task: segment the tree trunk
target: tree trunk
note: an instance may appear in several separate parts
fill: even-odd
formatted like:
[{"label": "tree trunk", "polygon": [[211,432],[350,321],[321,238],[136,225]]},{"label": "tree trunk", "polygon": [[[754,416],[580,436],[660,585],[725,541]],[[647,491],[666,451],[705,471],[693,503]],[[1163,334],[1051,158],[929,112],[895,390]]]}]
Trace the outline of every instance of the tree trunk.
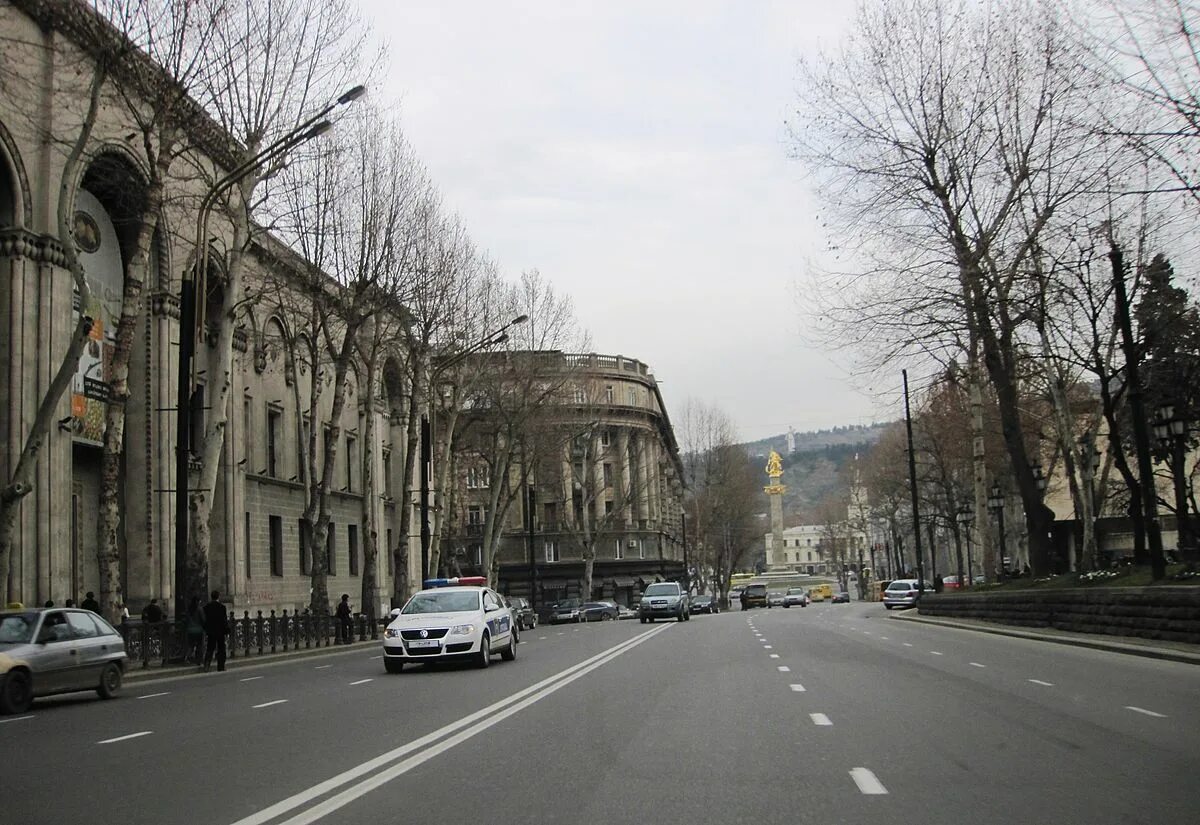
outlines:
[{"label": "tree trunk", "polygon": [[376,606],[378,599],[377,558],[379,528],[376,518],[376,509],[374,504],[376,500],[375,461],[371,452],[376,436],[375,398],[377,378],[376,351],[372,350],[365,359],[366,386],[360,397],[365,399],[364,444],[361,469],[363,486],[361,504],[362,540],[363,559],[360,598],[360,609],[367,617],[372,627],[377,619]]},{"label": "tree trunk", "polygon": [[408,405],[406,427],[406,444],[400,494],[398,502],[400,511],[399,532],[395,546],[389,549],[393,557],[392,608],[403,605],[409,594],[410,587],[408,571],[411,527],[412,499],[412,484],[413,472],[416,465],[419,442],[419,424],[417,383],[414,379],[411,389]]}]

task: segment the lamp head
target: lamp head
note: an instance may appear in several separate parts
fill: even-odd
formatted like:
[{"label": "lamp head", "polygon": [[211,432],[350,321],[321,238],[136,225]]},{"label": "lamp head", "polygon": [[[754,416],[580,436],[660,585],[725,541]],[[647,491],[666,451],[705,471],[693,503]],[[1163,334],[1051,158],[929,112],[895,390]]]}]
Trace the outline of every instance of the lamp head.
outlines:
[{"label": "lamp head", "polygon": [[528,321],[529,317],[527,314],[521,314],[516,317],[510,321],[510,325],[515,325],[522,324]]},{"label": "lamp head", "polygon": [[346,91],[337,100],[338,105],[344,105],[356,101],[365,95],[367,90],[365,85],[359,84]]}]

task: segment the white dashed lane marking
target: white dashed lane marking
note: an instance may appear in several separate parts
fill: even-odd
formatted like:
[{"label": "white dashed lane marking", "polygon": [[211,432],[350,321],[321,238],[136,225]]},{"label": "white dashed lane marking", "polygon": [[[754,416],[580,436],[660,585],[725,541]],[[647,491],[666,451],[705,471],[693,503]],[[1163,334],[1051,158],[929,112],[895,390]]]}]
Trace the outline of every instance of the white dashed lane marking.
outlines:
[{"label": "white dashed lane marking", "polygon": [[766,644],[768,645],[763,645],[763,649],[768,650],[774,649],[772,645]]},{"label": "white dashed lane marking", "polygon": [[145,699],[158,697],[162,696],[169,695],[169,692],[159,692],[157,693],[148,694],[135,697],[138,699]]},{"label": "white dashed lane marking", "polygon": [[883,636],[881,636],[880,639],[885,641],[889,640],[889,637]]},{"label": "white dashed lane marking", "polygon": [[887,794],[888,791],[869,769],[862,767],[856,767],[849,771],[851,777],[859,788],[860,792],[866,795],[874,795]]},{"label": "white dashed lane marking", "polygon": [[794,683],[790,685],[790,689],[794,692],[805,692],[805,689],[803,685],[798,683]]},{"label": "white dashed lane marking", "polygon": [[331,664],[327,664],[325,665],[321,665],[317,666],[316,665],[314,669],[322,669],[331,668],[332,666]]},{"label": "white dashed lane marking", "polygon": [[545,636],[539,636],[538,639],[541,640],[545,640],[549,637]]},{"label": "white dashed lane marking", "polygon": [[976,662],[970,662],[969,665],[975,667],[980,668],[984,668],[987,666],[986,665]]},{"label": "white dashed lane marking", "polygon": [[152,734],[154,731],[143,731],[98,741],[96,744],[109,744],[137,738]]},{"label": "white dashed lane marking", "polygon": [[787,666],[782,666],[782,665],[777,667],[777,671],[784,673],[790,672],[790,668]]},{"label": "white dashed lane marking", "polygon": [[26,720],[34,718],[34,714],[6,719],[0,719],[0,724],[3,724],[11,722],[20,721]]},{"label": "white dashed lane marking", "polygon": [[909,643],[903,643],[903,646],[908,647],[913,647],[913,644]]},{"label": "white dashed lane marking", "polygon": [[252,706],[254,710],[268,707],[280,704],[285,703],[289,700],[283,699],[279,699]]},{"label": "white dashed lane marking", "polygon": [[941,652],[937,651],[930,651],[931,655],[940,656],[945,655]]},{"label": "white dashed lane marking", "polygon": [[1167,718],[1166,715],[1142,708],[1134,706],[1125,706],[1126,709],[1132,711],[1152,717],[1157,718]]},{"label": "white dashed lane marking", "polygon": [[250,677],[246,677],[238,680],[241,682],[247,682],[257,680],[264,678],[263,676],[254,676]]},{"label": "white dashed lane marking", "polygon": [[382,658],[382,654],[370,657],[372,661],[373,660],[377,660]]},{"label": "white dashed lane marking", "polygon": [[364,684],[374,680],[371,678],[363,679],[349,683],[352,686]]},{"label": "white dashed lane marking", "polygon": [[772,659],[776,659],[780,658],[778,653],[777,655],[773,653],[768,656]]},{"label": "white dashed lane marking", "polygon": [[1028,679],[1029,683],[1037,684],[1043,686],[1054,686],[1053,683],[1048,682],[1036,679]]},{"label": "white dashed lane marking", "polygon": [[820,713],[810,713],[810,718],[815,726],[832,726],[832,722],[827,715]]}]

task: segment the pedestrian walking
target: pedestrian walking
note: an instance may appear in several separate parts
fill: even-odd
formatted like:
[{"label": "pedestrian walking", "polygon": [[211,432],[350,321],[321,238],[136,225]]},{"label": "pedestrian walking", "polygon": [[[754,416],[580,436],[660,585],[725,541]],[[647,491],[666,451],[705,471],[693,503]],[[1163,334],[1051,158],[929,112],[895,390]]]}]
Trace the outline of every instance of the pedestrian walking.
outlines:
[{"label": "pedestrian walking", "polygon": [[81,608],[99,614],[101,610],[99,603],[96,599],[93,591],[87,591],[85,598],[81,604]]},{"label": "pedestrian walking", "polygon": [[143,610],[141,616],[143,621],[150,623],[158,623],[164,620],[164,614],[162,609],[158,604],[158,598],[152,598],[149,604]]},{"label": "pedestrian walking", "polygon": [[204,660],[203,668],[205,672],[209,672],[214,652],[216,653],[218,671],[225,671],[226,649],[225,637],[228,632],[228,617],[226,608],[219,600],[219,591],[214,590],[211,594],[211,601],[203,607],[204,629],[207,636],[207,643]]},{"label": "pedestrian walking", "polygon": [[336,615],[338,622],[338,642],[342,644],[350,644],[352,641],[352,613],[350,605],[348,601],[349,595],[344,593],[336,610]]},{"label": "pedestrian walking", "polygon": [[120,613],[122,622],[131,618],[127,603],[121,603],[120,606]]},{"label": "pedestrian walking", "polygon": [[198,665],[202,664],[202,646],[204,638],[205,624],[205,618],[204,611],[201,605],[199,596],[193,596],[187,609],[185,631],[187,645],[185,659]]}]

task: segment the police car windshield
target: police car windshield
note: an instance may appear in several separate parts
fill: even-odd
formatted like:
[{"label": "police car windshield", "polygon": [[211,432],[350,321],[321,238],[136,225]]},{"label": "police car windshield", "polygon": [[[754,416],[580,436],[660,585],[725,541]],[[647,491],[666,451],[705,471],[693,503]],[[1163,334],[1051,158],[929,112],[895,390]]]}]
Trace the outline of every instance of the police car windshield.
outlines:
[{"label": "police car windshield", "polygon": [[479,593],[474,592],[458,591],[456,592],[425,592],[414,595],[402,610],[402,614],[421,614],[474,611],[479,609],[480,601]]}]

